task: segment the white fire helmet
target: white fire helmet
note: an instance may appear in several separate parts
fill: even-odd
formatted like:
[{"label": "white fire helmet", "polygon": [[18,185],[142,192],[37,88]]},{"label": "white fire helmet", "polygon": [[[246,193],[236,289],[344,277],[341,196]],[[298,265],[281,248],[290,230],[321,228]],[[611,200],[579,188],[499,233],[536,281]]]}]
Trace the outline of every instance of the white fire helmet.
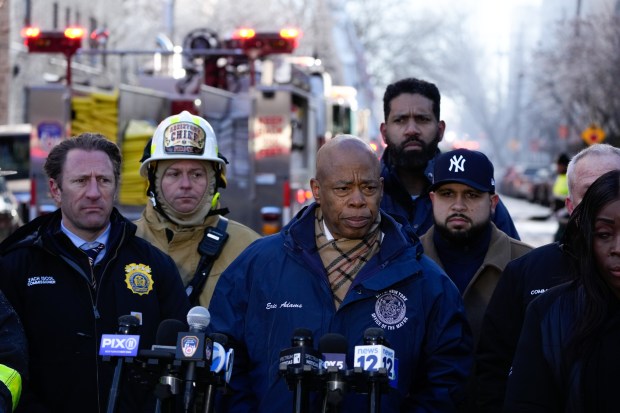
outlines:
[{"label": "white fire helmet", "polygon": [[184,110],[179,114],[168,117],[159,124],[153,136],[150,147],[150,156],[143,160],[140,169],[141,176],[148,177],[148,167],[151,161],[191,159],[210,161],[220,164],[223,174],[225,174],[225,161],[218,156],[218,147],[215,134],[211,126],[205,119],[191,114]]}]

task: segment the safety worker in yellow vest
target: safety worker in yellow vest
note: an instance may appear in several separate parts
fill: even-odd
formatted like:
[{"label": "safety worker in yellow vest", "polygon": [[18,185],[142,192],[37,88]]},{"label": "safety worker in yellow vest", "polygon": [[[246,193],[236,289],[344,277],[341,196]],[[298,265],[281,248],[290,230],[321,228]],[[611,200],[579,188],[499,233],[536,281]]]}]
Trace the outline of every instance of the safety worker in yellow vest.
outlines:
[{"label": "safety worker in yellow vest", "polygon": [[27,371],[27,344],[24,331],[16,313],[2,292],[0,292],[0,407],[0,412],[10,412],[14,411],[18,404],[21,395],[23,374]]}]

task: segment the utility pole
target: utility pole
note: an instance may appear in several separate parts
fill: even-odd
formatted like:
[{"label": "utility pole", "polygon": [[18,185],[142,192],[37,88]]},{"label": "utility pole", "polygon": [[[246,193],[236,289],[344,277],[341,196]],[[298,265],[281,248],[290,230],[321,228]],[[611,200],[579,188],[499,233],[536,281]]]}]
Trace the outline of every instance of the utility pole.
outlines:
[{"label": "utility pole", "polygon": [[575,28],[575,32],[576,36],[579,36],[580,32],[580,26],[581,10],[582,0],[576,0],[576,9]]}]

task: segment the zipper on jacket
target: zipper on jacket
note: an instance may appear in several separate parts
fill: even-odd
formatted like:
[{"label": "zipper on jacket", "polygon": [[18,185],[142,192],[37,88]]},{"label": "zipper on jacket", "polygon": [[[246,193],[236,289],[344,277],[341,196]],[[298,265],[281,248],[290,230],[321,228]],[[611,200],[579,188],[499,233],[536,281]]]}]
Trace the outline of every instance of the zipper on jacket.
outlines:
[{"label": "zipper on jacket", "polygon": [[[118,251],[121,245],[123,244],[125,236],[124,228],[117,247],[113,252],[115,254],[107,259],[106,260],[106,264],[101,273],[101,277],[98,283],[102,284],[109,266],[112,261],[116,259],[118,255]],[[98,304],[99,292],[100,289],[95,289],[95,297],[94,302],[95,314],[98,319],[99,315],[97,308]]]}]

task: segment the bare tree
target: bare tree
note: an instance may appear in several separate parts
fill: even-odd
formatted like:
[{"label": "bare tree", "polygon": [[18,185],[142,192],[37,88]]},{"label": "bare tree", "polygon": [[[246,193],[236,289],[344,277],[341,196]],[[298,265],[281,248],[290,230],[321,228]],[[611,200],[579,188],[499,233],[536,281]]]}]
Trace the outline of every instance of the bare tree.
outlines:
[{"label": "bare tree", "polygon": [[617,92],[617,82],[620,77],[620,18],[616,15],[593,15],[585,19],[563,21],[558,23],[552,43],[547,47],[538,49],[535,56],[535,80],[538,91],[534,97],[537,106],[549,115],[538,120],[537,126],[544,130],[555,130],[548,124],[556,125],[560,122],[565,122],[574,137],[580,135],[583,130],[591,124],[596,124],[606,132],[608,142],[617,146],[620,142],[620,96]]}]

